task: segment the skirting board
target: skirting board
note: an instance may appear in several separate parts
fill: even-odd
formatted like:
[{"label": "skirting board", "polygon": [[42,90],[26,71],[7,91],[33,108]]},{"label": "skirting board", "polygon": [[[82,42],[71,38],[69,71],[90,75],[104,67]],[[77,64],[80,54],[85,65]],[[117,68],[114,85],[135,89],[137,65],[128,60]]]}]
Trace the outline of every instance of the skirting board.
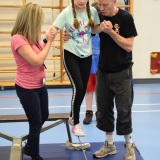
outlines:
[{"label": "skirting board", "polygon": [[160,78],[153,78],[149,79],[134,79],[134,84],[151,84],[160,83]]}]

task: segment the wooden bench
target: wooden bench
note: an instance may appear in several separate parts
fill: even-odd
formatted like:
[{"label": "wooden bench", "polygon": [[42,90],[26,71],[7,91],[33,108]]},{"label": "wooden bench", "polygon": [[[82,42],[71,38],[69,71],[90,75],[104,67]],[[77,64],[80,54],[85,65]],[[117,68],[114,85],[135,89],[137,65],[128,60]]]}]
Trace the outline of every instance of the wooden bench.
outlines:
[{"label": "wooden bench", "polygon": [[[22,160],[23,155],[22,154],[22,142],[27,139],[28,135],[29,134],[26,134],[20,137],[16,137],[5,133],[2,133],[0,130],[0,137],[1,137],[10,141],[12,141],[12,145],[10,155],[10,159],[8,160]],[[69,119],[69,113],[52,113],[51,115],[50,113],[48,120],[46,121],[53,121],[52,123],[43,127],[42,126],[41,133],[54,127],[60,124],[65,123],[69,141],[72,143],[72,140],[69,125],[68,121]],[[26,122],[28,121],[26,115],[19,114],[17,115],[0,115],[0,123],[4,123],[19,122]]]}]

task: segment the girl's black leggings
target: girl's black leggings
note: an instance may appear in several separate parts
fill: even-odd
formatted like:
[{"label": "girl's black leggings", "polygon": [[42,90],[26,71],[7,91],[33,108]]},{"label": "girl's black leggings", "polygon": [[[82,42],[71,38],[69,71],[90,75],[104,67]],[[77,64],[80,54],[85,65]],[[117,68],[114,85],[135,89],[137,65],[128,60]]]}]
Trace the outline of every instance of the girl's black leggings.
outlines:
[{"label": "girl's black leggings", "polygon": [[80,107],[84,98],[86,90],[89,77],[91,67],[92,57],[92,56],[87,57],[85,58],[81,58],[66,50],[64,50],[64,55],[63,60],[65,69],[70,80],[72,87],[72,91],[71,108],[71,115],[69,115],[73,118],[74,122],[74,125],[79,124],[80,111]]}]

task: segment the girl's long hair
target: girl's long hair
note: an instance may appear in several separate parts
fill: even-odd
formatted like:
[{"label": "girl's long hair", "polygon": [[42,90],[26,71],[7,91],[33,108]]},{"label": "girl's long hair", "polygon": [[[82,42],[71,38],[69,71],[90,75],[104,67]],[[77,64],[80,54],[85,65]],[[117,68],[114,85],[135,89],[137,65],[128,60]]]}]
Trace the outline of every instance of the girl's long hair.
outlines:
[{"label": "girl's long hair", "polygon": [[[88,20],[88,25],[86,26],[93,28],[94,26],[94,22],[91,18],[91,14],[89,0],[86,5],[86,8],[89,21]],[[74,27],[77,29],[79,29],[80,25],[76,17],[76,13],[74,5],[74,0],[72,0],[72,7],[74,19]]]}]

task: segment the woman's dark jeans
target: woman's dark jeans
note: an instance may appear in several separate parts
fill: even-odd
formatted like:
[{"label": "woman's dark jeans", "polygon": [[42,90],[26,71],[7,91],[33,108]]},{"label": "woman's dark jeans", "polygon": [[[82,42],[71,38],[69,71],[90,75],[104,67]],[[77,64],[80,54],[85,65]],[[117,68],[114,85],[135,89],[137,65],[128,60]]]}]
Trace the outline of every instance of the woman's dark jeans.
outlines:
[{"label": "woman's dark jeans", "polygon": [[48,105],[48,92],[46,86],[41,87],[43,88],[33,89],[26,89],[21,87],[17,85],[15,85],[16,91],[28,119],[29,125],[29,134],[27,144],[30,148],[31,154],[34,158],[35,157],[39,155],[39,148],[40,134],[41,128],[44,123],[48,118],[49,114]]}]

